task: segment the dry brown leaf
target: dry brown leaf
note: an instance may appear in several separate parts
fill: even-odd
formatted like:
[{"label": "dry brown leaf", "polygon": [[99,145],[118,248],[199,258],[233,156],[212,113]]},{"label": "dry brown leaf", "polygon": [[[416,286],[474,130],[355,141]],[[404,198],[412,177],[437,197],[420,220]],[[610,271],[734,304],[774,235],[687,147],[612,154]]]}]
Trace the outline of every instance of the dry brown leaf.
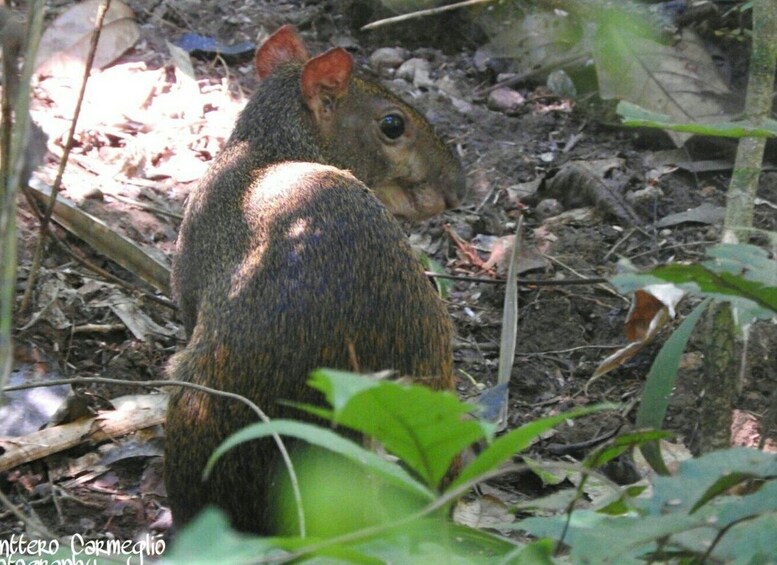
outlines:
[{"label": "dry brown leaf", "polygon": [[[42,35],[36,63],[36,71],[43,75],[67,76],[78,77],[77,81],[82,76],[94,26],[97,10],[103,0],[87,0],[71,7],[55,19]],[[101,34],[93,64],[94,68],[101,69],[114,61],[137,41],[140,35],[132,10],[120,0],[113,0],[105,17]]]},{"label": "dry brown leaf", "polygon": [[625,333],[630,342],[627,346],[620,349],[601,362],[588,382],[586,388],[599,377],[621,366],[645,347],[671,319],[675,318],[675,307],[684,295],[684,291],[671,284],[659,284],[648,286],[634,293],[634,299],[625,324]]}]

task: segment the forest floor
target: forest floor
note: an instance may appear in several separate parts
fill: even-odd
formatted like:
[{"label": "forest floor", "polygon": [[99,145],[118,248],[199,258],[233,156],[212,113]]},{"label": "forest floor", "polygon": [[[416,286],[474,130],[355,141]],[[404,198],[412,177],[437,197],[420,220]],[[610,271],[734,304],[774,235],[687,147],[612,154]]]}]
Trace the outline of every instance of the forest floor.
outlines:
[{"label": "forest floor", "polygon": [[[140,27],[140,40],[109,68],[93,77],[63,184],[63,196],[170,266],[185,198],[228,137],[236,115],[256,85],[251,60],[226,64],[195,60],[196,84],[176,72],[166,44],[191,31],[230,44],[254,40],[288,22],[296,25],[314,53],[335,45],[346,46],[364,67],[377,48],[402,46],[408,54],[431,62],[429,80],[394,79],[389,85],[427,115],[441,134],[455,146],[467,173],[469,192],[462,206],[419,225],[406,225],[413,243],[434,257],[451,274],[495,279],[504,278],[506,237],[514,233],[519,212],[525,211],[520,276],[544,281],[612,276],[621,257],[640,267],[703,258],[705,248],[718,241],[735,145],[690,142],[684,162],[718,162],[711,170],[663,164],[674,147],[661,133],[630,130],[592,116],[588,106],[555,96],[541,83],[524,82],[513,87],[525,100],[508,113],[489,108],[484,90],[495,83],[495,72],[475,66],[475,52],[484,38],[463,15],[438,16],[373,32],[359,32],[353,23],[364,15],[344,9],[360,3],[168,0],[151,11],[141,0],[130,2]],[[165,378],[165,363],[183,344],[183,330],[174,309],[149,298],[150,287],[57,226],[54,235],[83,257],[125,282],[124,286],[97,276],[52,244],[47,246],[29,314],[17,320],[14,383],[31,379],[100,376],[140,382]],[[625,344],[624,324],[631,301],[606,284],[543,286],[521,284],[515,361],[510,386],[509,427],[574,407],[602,401],[628,402],[638,399],[651,362],[673,325],[628,363],[587,385],[599,362]],[[162,480],[163,426],[157,426],[98,446],[89,443],[10,470],[0,483],[14,502],[56,534],[109,535],[123,539],[164,534],[170,523]],[[496,382],[505,285],[458,280],[446,301],[456,324],[455,358],[460,395],[469,399]],[[737,400],[736,443],[753,447],[762,439],[759,421],[775,395],[776,327],[763,324],[753,329],[748,346],[749,375]],[[46,79],[35,85],[32,112],[49,136],[49,151],[34,180],[50,187],[56,174],[78,79]],[[673,441],[693,451],[698,443],[698,408],[704,377],[697,337],[688,346],[665,424],[678,435]],[[34,407],[45,401],[55,408],[69,387],[47,389],[43,400],[16,393],[6,398],[0,435],[17,437],[39,428],[51,415]],[[555,458],[549,447],[576,444],[613,432],[625,422],[619,415],[598,414],[561,427],[531,450],[536,458]],[[30,270],[39,228],[28,204],[19,198],[19,300]],[[559,172],[573,162],[585,162],[609,196],[597,195],[572,182],[551,202],[543,192]],[[760,229],[777,230],[777,172],[764,169],[754,221]],[[526,475],[500,479],[491,492],[508,502],[535,495],[541,485]],[[112,397],[149,391],[133,386],[96,385],[78,388],[99,409]],[[7,511],[0,515],[0,540],[26,528]],[[71,2],[51,2],[51,17],[65,10]],[[771,430],[766,445],[775,449],[777,430]],[[672,214],[700,210],[690,221]],[[586,453],[583,447],[566,455],[579,459]],[[624,206],[634,213],[629,218],[617,212]],[[682,303],[680,316],[694,305]],[[635,412],[623,413],[627,426]]]}]

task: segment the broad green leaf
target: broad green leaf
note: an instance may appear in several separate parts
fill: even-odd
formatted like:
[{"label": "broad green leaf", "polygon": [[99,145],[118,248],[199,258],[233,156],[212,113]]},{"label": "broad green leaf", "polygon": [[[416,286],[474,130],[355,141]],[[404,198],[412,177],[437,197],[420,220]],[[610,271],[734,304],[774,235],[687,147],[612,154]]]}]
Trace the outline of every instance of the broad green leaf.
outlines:
[{"label": "broad green leaf", "polygon": [[224,513],[216,508],[208,507],[198,515],[196,519],[178,532],[171,548],[165,553],[164,562],[168,565],[211,565],[217,563],[227,565],[238,565],[254,563],[263,557],[271,556],[280,557],[285,553],[272,543],[272,540],[246,536],[232,530]]},{"label": "broad green leaf", "polygon": [[777,459],[771,454],[748,448],[734,448],[726,450],[712,452],[698,458],[683,461],[676,476],[657,476],[653,485],[653,497],[639,505],[646,511],[657,516],[665,515],[668,511],[677,512],[690,512],[697,509],[702,504],[709,503],[710,499],[720,495],[719,485],[722,478],[732,475],[736,477],[749,476],[766,478],[777,477]]},{"label": "broad green leaf", "polygon": [[[705,251],[707,256],[716,260],[722,268],[734,274],[741,274],[748,280],[760,281],[766,285],[774,285],[777,280],[777,263],[765,249],[751,244],[732,244],[722,243],[709,248]],[[738,266],[734,270],[725,269],[724,261],[728,261]]]},{"label": "broad green leaf", "polygon": [[523,565],[552,565],[557,562],[553,558],[556,545],[553,540],[547,539],[540,539],[533,542],[522,548],[518,548],[503,558],[499,563],[515,563]]},{"label": "broad green leaf", "polygon": [[690,122],[678,122],[669,115],[651,111],[627,101],[620,101],[615,111],[623,117],[623,125],[631,127],[650,127],[686,133],[718,137],[738,138],[747,137],[772,137],[777,135],[777,123],[773,120],[767,120],[763,127],[754,127],[749,122],[741,121],[723,121],[706,123]]},{"label": "broad green leaf", "polygon": [[[708,306],[711,299],[707,299],[695,308],[665,342],[655,359],[648,374],[637,415],[635,425],[639,428],[649,428],[660,429],[663,424],[672,390],[674,386],[681,357],[690,336],[699,319]],[[641,450],[646,460],[657,473],[668,474],[668,470],[663,461],[658,443],[641,445]]]},{"label": "broad green leaf", "polygon": [[613,409],[615,405],[607,404],[601,404],[596,406],[577,408],[561,414],[547,417],[527,423],[509,432],[497,439],[483,451],[479,454],[477,458],[467,465],[449,487],[452,489],[468,481],[473,480],[480,476],[493,470],[533,443],[542,433],[558,424],[567,420],[600,411]]},{"label": "broad green leaf", "polygon": [[[465,527],[442,520],[428,519],[419,519],[347,543],[347,547],[362,555],[381,559],[383,563],[408,563],[422,565],[428,563],[442,563],[456,565],[490,565],[497,559],[522,546],[512,541],[488,532]],[[278,547],[290,552],[303,552],[308,548],[312,549],[322,541],[289,537],[272,540]],[[325,551],[313,550],[306,555],[331,555],[331,549]],[[345,547],[346,543],[340,543],[336,547]]]},{"label": "broad green leaf", "polygon": [[[573,563],[645,564],[644,556],[658,548],[659,541],[678,532],[691,530],[699,537],[704,533],[704,539],[711,540],[715,533],[707,528],[706,518],[679,514],[641,517],[634,515],[612,516],[588,510],[572,512],[563,542],[570,547],[570,556]],[[522,530],[539,537],[548,537],[559,540],[564,531],[567,517],[563,515],[548,518],[532,517],[510,525],[510,529]]]},{"label": "broad green leaf", "polygon": [[407,491],[415,493],[430,501],[435,495],[423,485],[413,478],[401,467],[384,459],[354,442],[326,429],[310,424],[295,421],[278,419],[270,422],[253,424],[229,436],[211,455],[204,472],[205,478],[209,475],[218,459],[225,453],[241,443],[270,436],[275,433],[285,436],[291,436],[339,454],[354,462],[362,465],[391,483]]},{"label": "broad green leaf", "polygon": [[678,285],[695,285],[698,291],[708,296],[719,297],[724,300],[729,300],[733,298],[742,298],[752,301],[763,309],[772,317],[777,311],[777,286],[767,286],[760,282],[748,280],[742,276],[725,272],[716,273],[705,265],[697,264],[686,265],[678,264],[671,264],[653,269],[648,273],[665,281],[674,283]]},{"label": "broad green leaf", "polygon": [[[658,41],[657,34],[650,35],[646,28],[617,10],[603,10],[598,19],[593,52],[601,98],[627,100],[651,111],[670,115],[674,121],[691,123],[721,119],[723,112],[721,97],[729,92],[701,39],[689,28],[682,30],[680,40],[672,43]],[[677,146],[682,146],[692,134],[668,130],[668,134]]]},{"label": "broad green leaf", "polygon": [[734,525],[723,537],[719,543],[712,557],[720,557],[727,558],[729,563],[740,565],[774,565],[777,561],[777,534],[777,513],[772,512]]},{"label": "broad green leaf", "polygon": [[[777,470],[777,461],[772,454],[744,447],[715,452],[682,463],[675,476],[656,477],[650,498],[630,498],[633,510],[627,515],[609,516],[600,511],[585,510],[573,511],[567,524],[567,515],[545,518],[532,517],[505,528],[525,530],[535,536],[560,539],[563,533],[572,563],[643,563],[651,559],[674,563],[682,557],[695,563],[714,545],[708,561],[724,563],[772,563],[777,551]],[[744,496],[726,494],[725,487],[736,483],[745,477],[759,477],[766,481],[758,491]]]},{"label": "broad green leaf", "polygon": [[333,407],[333,417],[335,422],[371,436],[381,442],[383,446],[419,475],[428,486],[436,488],[448,470],[455,457],[466,447],[490,434],[493,426],[465,416],[475,410],[474,406],[462,402],[452,393],[432,390],[423,386],[402,384],[389,381],[371,381],[369,386],[362,385],[363,377],[337,371],[321,370],[313,373],[310,385],[323,392]]}]

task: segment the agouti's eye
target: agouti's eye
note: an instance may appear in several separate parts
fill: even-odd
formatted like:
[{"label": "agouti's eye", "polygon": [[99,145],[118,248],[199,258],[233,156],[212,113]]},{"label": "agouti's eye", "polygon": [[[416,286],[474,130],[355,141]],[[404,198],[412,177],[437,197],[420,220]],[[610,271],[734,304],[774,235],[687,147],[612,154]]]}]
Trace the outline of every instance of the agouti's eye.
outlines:
[{"label": "agouti's eye", "polygon": [[398,114],[389,114],[380,119],[380,128],[383,134],[388,138],[392,140],[399,138],[405,131],[405,123],[403,117]]}]

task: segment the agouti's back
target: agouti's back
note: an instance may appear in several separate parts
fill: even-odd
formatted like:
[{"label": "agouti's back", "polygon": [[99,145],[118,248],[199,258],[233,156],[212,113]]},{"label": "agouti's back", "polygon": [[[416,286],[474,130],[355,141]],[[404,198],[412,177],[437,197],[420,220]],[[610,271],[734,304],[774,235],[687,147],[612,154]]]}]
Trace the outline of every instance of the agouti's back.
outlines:
[{"label": "agouti's back", "polygon": [[[464,180],[458,163],[417,114],[375,85],[350,77],[350,55],[338,49],[301,64],[307,54],[293,30],[282,28],[257,53],[257,69],[267,77],[245,109],[225,150],[220,154],[189,203],[180,236],[173,281],[190,341],[172,360],[169,369],[172,378],[210,386],[249,397],[272,417],[299,417],[301,413],[280,405],[279,400],[318,404],[321,398],[305,384],[310,371],[318,367],[352,369],[354,357],[362,371],[393,369],[404,375],[427,377],[434,388],[452,387],[452,327],[447,312],[428,281],[390,210],[415,218],[435,213],[458,201]],[[244,406],[183,388],[171,395],[167,424],[165,480],[176,525],[188,523],[208,502],[225,509],[238,529],[266,534],[273,530],[269,501],[280,456],[271,440],[242,445],[219,462],[207,484],[201,481],[202,468],[215,447],[230,434],[256,420]],[[363,111],[342,110],[352,97],[381,98],[367,105],[384,108],[366,120]],[[397,137],[386,136],[380,156],[367,147],[382,129]],[[342,138],[349,130],[354,138],[350,144]],[[395,117],[401,115],[406,127],[400,128]],[[322,162],[350,168],[353,174]],[[429,154],[417,155],[419,143]],[[374,194],[362,181],[370,180]],[[374,197],[384,191],[383,203]]]},{"label": "agouti's back", "polygon": [[432,216],[460,203],[465,187],[464,174],[457,159],[420,114],[378,84],[352,74],[352,57],[344,49],[334,49],[311,59],[293,28],[285,25],[256,52],[256,68],[263,80],[241,114],[224,151],[217,157],[197,189],[192,195],[180,230],[176,260],[173,267],[172,288],[188,335],[192,332],[200,300],[200,290],[241,258],[239,250],[251,236],[241,219],[245,211],[243,198],[257,171],[270,164],[291,161],[324,163],[347,170],[369,187],[394,215],[416,220]]}]

